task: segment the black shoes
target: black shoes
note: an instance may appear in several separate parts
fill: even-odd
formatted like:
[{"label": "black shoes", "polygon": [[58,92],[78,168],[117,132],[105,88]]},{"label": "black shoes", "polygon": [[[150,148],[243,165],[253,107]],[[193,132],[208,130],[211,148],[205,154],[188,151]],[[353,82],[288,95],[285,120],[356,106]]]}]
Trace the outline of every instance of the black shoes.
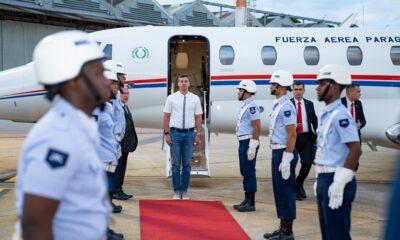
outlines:
[{"label": "black shoes", "polygon": [[133,195],[129,195],[123,192],[123,190],[121,190],[117,192],[112,194],[113,199],[120,200],[127,200],[133,197]]},{"label": "black shoes", "polygon": [[112,229],[108,228],[107,233],[107,240],[120,240],[124,239],[124,235],[120,233],[114,232]]},{"label": "black shoes", "polygon": [[264,236],[265,239],[274,240],[294,240],[294,237],[292,229],[293,225],[293,221],[287,221],[281,220],[279,229],[271,233],[265,233]]},{"label": "black shoes", "polygon": [[300,184],[302,185],[296,183],[296,200],[301,201],[306,198],[307,198],[306,193],[304,189],[303,184]]},{"label": "black shoes", "polygon": [[246,192],[245,195],[245,199],[238,205],[234,205],[233,208],[240,212],[249,212],[256,211],[255,206],[255,192]]},{"label": "black shoes", "polygon": [[112,212],[115,213],[120,213],[122,210],[122,206],[118,205],[116,205],[112,202],[111,201],[112,208]]},{"label": "black shoes", "polygon": [[239,204],[232,205],[234,206],[232,207],[236,210],[238,210],[238,208],[243,206],[248,200],[248,194],[249,193],[245,192],[245,197],[243,201]]}]

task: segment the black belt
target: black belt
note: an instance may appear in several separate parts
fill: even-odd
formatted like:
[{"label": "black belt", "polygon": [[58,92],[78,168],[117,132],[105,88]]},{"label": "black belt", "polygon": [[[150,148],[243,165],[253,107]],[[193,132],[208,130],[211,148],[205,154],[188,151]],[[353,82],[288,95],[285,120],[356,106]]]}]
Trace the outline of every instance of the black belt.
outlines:
[{"label": "black belt", "polygon": [[194,128],[183,129],[179,128],[171,127],[170,128],[171,131],[186,132],[190,132],[194,131]]}]

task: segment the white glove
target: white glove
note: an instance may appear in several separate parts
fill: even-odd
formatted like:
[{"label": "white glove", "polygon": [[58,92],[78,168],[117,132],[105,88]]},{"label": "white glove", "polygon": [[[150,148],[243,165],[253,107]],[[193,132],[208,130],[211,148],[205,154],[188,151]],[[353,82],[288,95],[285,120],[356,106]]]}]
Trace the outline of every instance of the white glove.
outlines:
[{"label": "white glove", "polygon": [[317,196],[317,182],[316,180],[313,187],[314,191],[314,196]]},{"label": "white glove", "polygon": [[329,203],[329,207],[333,210],[337,209],[338,208],[342,205],[344,189],[347,183],[349,183],[353,179],[355,174],[353,170],[347,168],[341,167],[337,167],[335,170],[334,180],[332,184],[330,186],[328,190],[328,197],[330,198]]},{"label": "white glove", "polygon": [[259,145],[259,141],[255,139],[250,139],[249,146],[247,153],[247,159],[250,161],[254,160],[256,152],[256,150]]},{"label": "white glove", "polygon": [[290,163],[294,158],[293,153],[291,153],[284,151],[283,154],[281,163],[279,166],[279,171],[281,171],[282,177],[285,180],[289,179],[290,175]]}]

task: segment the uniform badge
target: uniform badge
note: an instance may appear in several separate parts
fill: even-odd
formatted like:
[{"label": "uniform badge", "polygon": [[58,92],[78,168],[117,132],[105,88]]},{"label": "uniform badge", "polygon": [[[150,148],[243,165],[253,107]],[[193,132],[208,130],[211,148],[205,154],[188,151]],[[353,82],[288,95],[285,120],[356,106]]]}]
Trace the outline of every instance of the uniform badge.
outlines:
[{"label": "uniform badge", "polygon": [[343,119],[339,120],[339,125],[344,128],[346,128],[349,124],[349,120],[347,119]]},{"label": "uniform badge", "polygon": [[256,112],[256,108],[254,107],[250,107],[249,110],[250,108],[250,113],[253,114],[257,113]]},{"label": "uniform badge", "polygon": [[53,149],[49,149],[49,150],[46,157],[46,161],[50,166],[52,168],[59,168],[65,166],[68,158],[70,156],[66,153],[62,152],[58,150]]},{"label": "uniform badge", "polygon": [[284,111],[284,116],[289,117],[291,114],[290,110],[286,110],[288,111]]}]

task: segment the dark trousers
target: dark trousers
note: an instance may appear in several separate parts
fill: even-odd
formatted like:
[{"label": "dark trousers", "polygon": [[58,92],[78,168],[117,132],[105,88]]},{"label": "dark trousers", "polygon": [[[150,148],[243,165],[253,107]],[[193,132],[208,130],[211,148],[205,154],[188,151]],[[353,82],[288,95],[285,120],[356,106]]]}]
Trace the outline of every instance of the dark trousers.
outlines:
[{"label": "dark trousers", "polygon": [[317,184],[317,198],[319,217],[321,232],[323,240],[347,240],[351,239],[350,231],[351,223],[351,211],[352,203],[355,199],[356,191],[357,186],[355,178],[345,186],[343,197],[343,201],[342,206],[335,210],[332,210],[328,205],[329,203],[328,190],[332,182],[334,177],[334,173],[326,173],[318,175]]},{"label": "dark trousers", "polygon": [[249,147],[250,138],[246,140],[243,140],[239,141],[239,150],[238,148],[239,160],[240,172],[243,177],[243,188],[245,192],[257,192],[257,188],[256,171],[255,166],[256,168],[256,160],[258,152],[259,147],[257,147],[256,152],[256,154],[254,160],[249,161],[247,157],[247,151]]},{"label": "dark trousers", "polygon": [[298,135],[296,141],[296,149],[298,153],[300,156],[301,167],[298,175],[296,179],[296,183],[300,186],[302,186],[310,171],[313,161],[313,146],[315,139],[314,135],[311,133],[304,133]]},{"label": "dark trousers", "polygon": [[111,200],[112,198],[113,193],[115,193],[115,185],[116,173],[106,172],[107,174],[108,184],[109,196]]},{"label": "dark trousers", "polygon": [[118,192],[122,190],[122,186],[124,182],[124,180],[127,164],[127,160],[129,152],[122,152],[121,158],[119,159],[115,174],[116,174],[115,179],[115,192]]},{"label": "dark trousers", "polygon": [[294,158],[291,162],[290,176],[289,179],[285,180],[282,178],[282,174],[279,170],[279,166],[282,160],[282,156],[285,149],[279,149],[275,150],[272,150],[272,179],[274,196],[275,200],[275,204],[278,218],[285,221],[293,221],[296,217],[296,203],[295,174],[295,170],[298,159],[296,151],[294,154]]}]

